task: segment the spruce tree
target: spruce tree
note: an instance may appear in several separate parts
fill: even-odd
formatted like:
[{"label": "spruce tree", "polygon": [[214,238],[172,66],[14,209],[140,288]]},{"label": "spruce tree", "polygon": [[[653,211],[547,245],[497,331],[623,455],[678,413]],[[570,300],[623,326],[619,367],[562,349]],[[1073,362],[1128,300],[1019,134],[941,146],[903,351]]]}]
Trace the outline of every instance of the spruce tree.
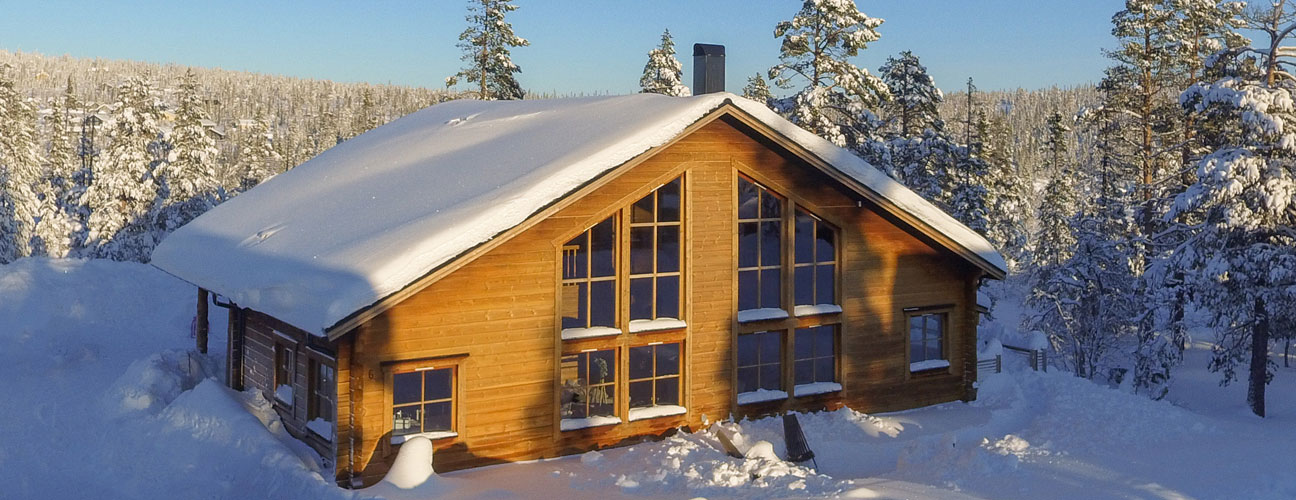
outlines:
[{"label": "spruce tree", "polygon": [[781,40],[780,63],[769,70],[769,76],[780,88],[791,89],[800,84],[800,88],[791,96],[773,101],[774,109],[801,127],[840,146],[859,147],[863,141],[870,113],[891,96],[886,85],[881,79],[848,61],[880,36],[875,29],[882,24],[882,19],[872,18],[859,11],[853,0],[804,0],[801,9],[791,20],[779,22],[773,35]]},{"label": "spruce tree", "polygon": [[1074,174],[1067,156],[1065,134],[1070,130],[1064,123],[1061,113],[1055,112],[1049,118],[1046,132],[1045,153],[1046,163],[1042,168],[1052,176],[1046,186],[1038,217],[1039,224],[1034,251],[1035,264],[1038,271],[1044,273],[1070,258],[1074,248],[1075,238],[1070,221],[1072,216],[1078,212],[1078,205],[1074,182]]},{"label": "spruce tree", "polygon": [[159,193],[153,179],[153,171],[160,162],[157,153],[160,134],[158,122],[160,117],[152,85],[143,77],[131,76],[117,87],[116,101],[112,106],[114,124],[109,132],[111,143],[94,164],[91,183],[84,196],[84,203],[89,210],[86,247],[91,256],[116,260],[146,261],[154,243],[150,210]]},{"label": "spruce tree", "polygon": [[648,56],[640,81],[641,93],[654,93],[672,96],[687,96],[691,95],[690,89],[682,84],[682,65],[675,55],[674,43],[668,29],[663,32],[660,45],[656,48],[649,51]]},{"label": "spruce tree", "polygon": [[41,179],[36,130],[36,111],[31,102],[17,91],[12,74],[12,66],[0,64],[0,263],[6,263],[32,254],[32,245],[36,243],[38,253],[43,253],[40,248],[42,244],[37,236],[36,225],[41,212],[41,202],[34,188]]},{"label": "spruce tree", "polygon": [[232,190],[236,192],[241,192],[249,189],[279,172],[278,166],[281,160],[274,148],[274,138],[265,120],[263,113],[258,111],[256,116],[251,125],[246,131],[241,131],[240,138],[238,175]]},{"label": "spruce tree", "polygon": [[773,96],[764,77],[761,74],[757,73],[748,78],[747,82],[742,91],[743,97],[768,106],[773,99]]},{"label": "spruce tree", "polygon": [[208,120],[199,86],[191,69],[183,77],[179,89],[176,122],[171,134],[169,160],[159,166],[153,176],[160,192],[151,210],[160,236],[168,234],[214,206],[216,190],[219,184],[216,176],[215,165],[219,152],[205,124]]},{"label": "spruce tree", "polygon": [[505,19],[506,14],[519,8],[506,0],[469,0],[467,20],[469,25],[460,35],[458,46],[463,52],[462,60],[467,64],[461,71],[446,80],[447,86],[455,86],[461,79],[476,85],[479,99],[523,99],[524,91],[513,75],[522,71],[510,58],[510,48],[530,45],[527,40],[515,35],[511,25]]},{"label": "spruce tree", "polygon": [[988,117],[984,111],[977,113],[974,123],[974,134],[979,158],[987,164],[984,182],[987,192],[986,196],[987,226],[986,236],[1004,255],[1010,268],[1017,269],[1027,254],[1026,221],[1029,208],[1026,195],[1026,185],[1018,168],[1014,153],[1010,127],[1006,118],[998,114]]},{"label": "spruce tree", "polygon": [[1223,373],[1223,384],[1236,380],[1238,365],[1248,364],[1247,403],[1256,415],[1265,416],[1265,387],[1275,373],[1275,365],[1269,358],[1274,329],[1296,313],[1296,300],[1290,291],[1296,288],[1296,147],[1296,137],[1289,131],[1296,126],[1296,78],[1284,69],[1292,64],[1288,51],[1279,49],[1290,35],[1296,13],[1282,0],[1270,6],[1247,13],[1247,28],[1266,36],[1259,48],[1248,47],[1226,53],[1217,63],[1237,69],[1211,83],[1194,85],[1181,95],[1181,102],[1200,117],[1202,129],[1208,131],[1213,150],[1199,161],[1195,183],[1177,197],[1169,217],[1192,216],[1191,234],[1173,258],[1175,268],[1194,291],[1194,299],[1208,312],[1218,335],[1209,369]]},{"label": "spruce tree", "polygon": [[945,98],[918,58],[909,51],[903,51],[896,57],[888,58],[879,71],[883,80],[891,91],[892,99],[885,105],[887,129],[903,138],[919,134],[925,129],[943,130],[943,126],[939,114],[938,107]]}]

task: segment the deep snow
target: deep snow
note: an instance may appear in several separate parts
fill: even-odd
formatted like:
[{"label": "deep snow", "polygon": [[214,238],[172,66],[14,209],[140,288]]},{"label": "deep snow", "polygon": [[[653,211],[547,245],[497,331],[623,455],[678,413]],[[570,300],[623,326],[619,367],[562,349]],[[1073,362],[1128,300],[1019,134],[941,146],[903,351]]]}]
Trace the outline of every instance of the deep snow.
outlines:
[{"label": "deep snow", "polygon": [[[1007,357],[1008,373],[983,378],[978,402],[945,404],[898,413],[865,415],[847,409],[799,415],[809,442],[817,455],[818,471],[770,458],[784,455],[780,419],[717,423],[696,433],[680,433],[664,440],[570,457],[434,475],[417,488],[402,489],[425,472],[417,466],[396,481],[358,492],[341,490],[320,474],[314,452],[287,436],[266,401],[258,395],[234,393],[208,377],[220,370],[224,338],[219,308],[213,314],[212,357],[194,354],[190,335],[194,289],[148,266],[127,263],[26,259],[0,268],[0,369],[9,399],[0,408],[0,498],[396,498],[805,498],[1147,498],[1292,499],[1296,491],[1296,369],[1282,368],[1269,389],[1269,418],[1259,419],[1246,411],[1243,386],[1218,387],[1217,376],[1204,370],[1208,352],[1202,338],[1190,351],[1167,401],[1156,402],[1056,372],[1034,373]],[[726,456],[715,434],[722,428],[732,432],[748,459]]]}]

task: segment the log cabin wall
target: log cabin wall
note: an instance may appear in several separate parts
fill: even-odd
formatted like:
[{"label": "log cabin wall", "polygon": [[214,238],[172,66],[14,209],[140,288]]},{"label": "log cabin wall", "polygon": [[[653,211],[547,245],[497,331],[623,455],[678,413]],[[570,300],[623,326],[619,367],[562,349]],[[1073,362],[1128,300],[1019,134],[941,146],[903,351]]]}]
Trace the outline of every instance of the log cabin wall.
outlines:
[{"label": "log cabin wall", "polygon": [[[307,426],[312,388],[310,378],[315,365],[337,366],[327,342],[321,338],[311,336],[306,332],[265,314],[249,309],[243,309],[246,318],[244,324],[243,379],[246,390],[258,389],[279,415],[286,430],[315,449],[323,459],[326,469],[332,469],[338,452],[330,438],[311,431]],[[291,370],[276,372],[281,353],[291,353]],[[277,376],[284,376],[284,371],[291,384],[278,384]],[[292,390],[283,392],[276,385],[288,385]]]},{"label": "log cabin wall", "polygon": [[[453,419],[457,435],[436,439],[435,467],[440,471],[575,453],[661,435],[679,427],[699,428],[707,421],[790,410],[850,407],[867,412],[904,409],[970,397],[970,381],[975,379],[975,362],[963,363],[974,353],[974,292],[980,272],[952,253],[901,227],[857,196],[733,118],[720,117],[664,149],[352,331],[340,341],[338,481],[355,486],[373,484],[386,473],[399,447],[391,442],[392,412],[391,373],[403,369],[454,368]],[[682,283],[684,331],[672,333],[626,333],[612,340],[563,341],[559,338],[560,252],[564,242],[681,174],[685,178]],[[742,175],[818,215],[839,229],[837,294],[843,311],[809,320],[796,318],[740,324],[736,321],[737,182]],[[560,431],[558,384],[560,354],[588,347],[641,345],[654,337],[683,341],[682,415],[632,421],[571,431]],[[843,388],[835,393],[739,406],[736,401],[735,372],[737,331],[788,329],[816,322],[840,324],[836,374]],[[947,369],[910,373],[905,309],[938,306],[949,315]]]}]

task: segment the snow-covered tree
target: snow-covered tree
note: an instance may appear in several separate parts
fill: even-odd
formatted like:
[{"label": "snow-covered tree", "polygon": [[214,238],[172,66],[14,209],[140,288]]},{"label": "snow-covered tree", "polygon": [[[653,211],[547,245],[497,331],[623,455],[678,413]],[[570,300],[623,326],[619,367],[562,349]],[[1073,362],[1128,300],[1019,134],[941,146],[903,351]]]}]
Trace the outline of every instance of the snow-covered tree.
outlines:
[{"label": "snow-covered tree", "polygon": [[237,179],[232,180],[232,190],[238,192],[245,191],[279,172],[277,168],[280,161],[274,147],[274,139],[262,113],[258,112],[248,129],[240,131],[240,143],[238,171]]},{"label": "snow-covered tree", "polygon": [[94,164],[92,181],[85,194],[85,205],[90,209],[86,246],[91,256],[116,260],[146,261],[154,243],[150,211],[159,191],[152,178],[154,169],[160,161],[158,147],[161,134],[158,126],[159,114],[152,85],[142,77],[130,77],[118,86],[116,102],[112,106],[114,124],[110,129],[111,144]]},{"label": "snow-covered tree", "polygon": [[206,125],[209,120],[203,105],[203,97],[193,71],[188,71],[180,83],[175,125],[170,135],[170,150],[167,162],[160,164],[154,173],[154,180],[158,185],[158,196],[151,210],[159,236],[170,233],[215,205],[215,196],[219,183],[216,175],[215,164],[219,153]]},{"label": "snow-covered tree", "polygon": [[1296,313],[1296,131],[1295,78],[1284,69],[1291,66],[1291,52],[1280,48],[1296,28],[1296,13],[1282,0],[1270,6],[1247,13],[1248,28],[1267,36],[1267,44],[1257,48],[1244,47],[1223,56],[1244,59],[1233,64],[1244,70],[1209,83],[1194,85],[1182,94],[1181,103],[1199,116],[1204,127],[1217,132],[1211,135],[1214,149],[1198,163],[1197,181],[1177,197],[1168,218],[1188,214],[1200,222],[1191,226],[1191,234],[1175,253],[1174,262],[1195,294],[1194,299],[1209,312],[1218,337],[1209,369],[1222,372],[1224,384],[1237,379],[1237,366],[1246,362],[1249,371],[1247,401],[1254,414],[1265,415],[1265,387],[1274,374],[1274,364],[1268,357],[1275,327]]},{"label": "snow-covered tree", "polygon": [[1009,126],[1005,118],[997,114],[992,118],[987,116],[985,112],[978,112],[973,125],[977,157],[986,163],[986,173],[982,181],[987,191],[986,198],[987,226],[985,235],[1005,256],[1010,267],[1016,268],[1026,254],[1026,215],[1030,210],[1025,191],[1026,183],[1017,167]]},{"label": "snow-covered tree", "polygon": [[742,97],[761,103],[768,105],[773,98],[772,94],[764,77],[761,74],[757,73],[748,78],[747,82],[742,91]]},{"label": "snow-covered tree", "polygon": [[0,263],[5,263],[30,254],[32,243],[40,244],[35,227],[41,211],[41,201],[33,188],[40,180],[40,157],[37,144],[35,108],[29,100],[16,90],[11,67],[7,65],[0,65]]},{"label": "snow-covered tree", "polygon": [[354,118],[354,123],[351,127],[352,131],[350,135],[352,137],[359,135],[375,128],[384,123],[378,116],[372,90],[366,86],[362,91],[360,96],[361,102],[360,107]]},{"label": "snow-covered tree", "polygon": [[660,45],[648,52],[648,60],[644,68],[640,81],[641,93],[654,93],[672,96],[687,96],[691,95],[690,89],[682,84],[682,65],[675,55],[675,44],[668,29],[663,32]]},{"label": "snow-covered tree", "polygon": [[929,128],[939,131],[944,128],[939,113],[938,106],[944,100],[944,96],[918,58],[909,51],[903,51],[896,57],[888,58],[879,71],[883,80],[891,92],[892,98],[885,106],[887,129],[893,133],[903,137],[909,137]]},{"label": "snow-covered tree", "polygon": [[859,146],[865,119],[884,101],[891,97],[886,84],[879,78],[848,61],[871,43],[879,39],[876,29],[883,21],[866,15],[858,10],[853,0],[804,0],[801,9],[792,20],[779,22],[774,33],[776,38],[781,38],[780,63],[769,70],[769,76],[780,88],[791,89],[800,84],[800,89],[789,97],[775,100],[773,108],[794,123],[840,146]]},{"label": "snow-covered tree", "polygon": [[522,99],[525,93],[513,74],[521,72],[520,67],[513,63],[510,56],[510,48],[530,45],[526,39],[516,36],[510,23],[505,20],[506,14],[517,9],[509,0],[469,0],[467,20],[469,25],[460,35],[458,46],[463,52],[462,60],[468,64],[458,73],[446,79],[447,87],[456,85],[461,79],[476,86],[479,99]]},{"label": "snow-covered tree", "polygon": [[1071,224],[1072,216],[1079,212],[1074,175],[1068,158],[1064,135],[1069,131],[1060,113],[1055,112],[1049,117],[1045,146],[1047,163],[1043,168],[1053,174],[1046,186],[1038,216],[1039,225],[1034,248],[1034,263],[1041,272],[1047,272],[1051,268],[1069,259],[1074,250],[1075,238]]}]

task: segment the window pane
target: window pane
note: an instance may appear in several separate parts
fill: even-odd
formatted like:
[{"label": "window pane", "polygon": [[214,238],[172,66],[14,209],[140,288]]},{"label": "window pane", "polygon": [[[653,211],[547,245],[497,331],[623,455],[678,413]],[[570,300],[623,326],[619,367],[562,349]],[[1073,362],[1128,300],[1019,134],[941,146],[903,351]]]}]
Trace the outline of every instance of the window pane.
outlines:
[{"label": "window pane", "polygon": [[834,355],[835,351],[835,333],[838,327],[831,326],[818,327],[815,337],[815,355],[821,357]]},{"label": "window pane", "polygon": [[817,273],[815,298],[817,304],[836,304],[835,289],[835,265],[819,265],[814,267]]},{"label": "window pane", "polygon": [[740,271],[738,276],[739,298],[738,310],[747,310],[759,308],[759,292],[758,271]]},{"label": "window pane", "polygon": [[680,221],[681,205],[681,195],[682,181],[680,177],[656,190],[659,204],[657,217],[659,222],[671,222]]},{"label": "window pane", "polygon": [[615,308],[615,280],[591,282],[590,311],[590,326],[605,326],[610,327],[614,326]]},{"label": "window pane", "polygon": [[630,406],[633,408],[653,406],[653,380],[646,380],[639,382],[633,382],[629,384],[629,388]]},{"label": "window pane", "polygon": [[754,367],[744,367],[738,369],[738,392],[751,392],[757,390],[759,386],[757,378],[758,376],[758,370]]},{"label": "window pane", "polygon": [[800,360],[814,357],[815,339],[815,329],[811,328],[800,328],[795,330],[794,347],[795,359]]},{"label": "window pane", "polygon": [[815,369],[814,382],[835,382],[835,366],[832,358],[826,359],[821,358],[815,361]]},{"label": "window pane", "polygon": [[910,348],[910,362],[917,362],[926,360],[926,353],[921,339],[915,340],[911,339]]},{"label": "window pane", "polygon": [[653,272],[653,262],[654,258],[653,245],[653,238],[654,228],[650,226],[646,227],[632,227],[630,230],[630,270],[631,274],[644,274]]},{"label": "window pane", "polygon": [[640,347],[632,347],[629,351],[629,379],[639,379],[648,378],[653,376],[653,346],[642,346]]},{"label": "window pane", "polygon": [[781,390],[781,364],[771,364],[769,365],[761,365],[760,370],[760,388],[770,390]]},{"label": "window pane", "polygon": [[679,366],[680,362],[679,357],[680,344],[676,343],[670,344],[663,344],[656,346],[656,376],[674,375],[679,373]]},{"label": "window pane", "polygon": [[452,430],[451,406],[451,402],[441,402],[439,403],[432,403],[423,405],[424,413],[423,432],[438,431],[445,431]]},{"label": "window pane", "polygon": [[812,305],[816,304],[814,294],[815,294],[814,279],[814,266],[802,266],[794,268],[794,290],[796,305]]},{"label": "window pane", "polygon": [[657,272],[665,273],[676,272],[680,270],[680,226],[662,226],[657,228],[658,243],[657,254]]},{"label": "window pane", "polygon": [[757,334],[760,343],[759,348],[759,356],[761,364],[780,362],[782,357],[781,346],[781,334],[778,332],[762,332]]},{"label": "window pane", "polygon": [[780,265],[781,240],[782,236],[781,231],[781,223],[771,221],[760,223],[761,242],[760,245],[760,257],[761,265],[766,266]]},{"label": "window pane", "polygon": [[421,374],[418,372],[409,372],[407,373],[398,373],[393,375],[393,404],[397,405],[421,401],[420,396],[422,388],[421,385]]},{"label": "window pane", "polygon": [[814,261],[814,231],[815,220],[810,216],[802,211],[798,210],[796,214],[795,223],[795,246],[794,255],[797,263],[808,263]]},{"label": "window pane", "polygon": [[761,190],[761,218],[777,218],[781,217],[782,200],[772,195],[767,191]]},{"label": "window pane", "polygon": [[836,260],[834,236],[834,230],[826,224],[819,222],[817,230],[817,240],[816,249],[818,262],[831,262]]},{"label": "window pane", "polygon": [[427,401],[451,398],[451,388],[452,378],[451,369],[423,370],[424,380],[424,396],[423,400]]},{"label": "window pane", "polygon": [[653,292],[652,287],[652,278],[638,278],[630,280],[630,309],[631,319],[652,319]]},{"label": "window pane", "polygon": [[748,334],[738,336],[738,366],[742,367],[755,365],[759,362],[758,351],[758,341],[757,336],[760,334]]},{"label": "window pane", "polygon": [[393,408],[393,417],[392,436],[398,436],[422,432],[422,422],[420,417],[421,409],[419,405],[408,406]]},{"label": "window pane", "polygon": [[613,350],[605,350],[588,353],[589,357],[588,381],[590,385],[615,382],[615,356]]},{"label": "window pane", "polygon": [[587,277],[588,239],[588,233],[583,233],[565,244],[563,254],[563,275],[564,279],[571,279]]},{"label": "window pane", "polygon": [[926,327],[929,337],[938,338],[943,335],[943,325],[945,317],[945,314],[935,314],[927,315],[926,323]]},{"label": "window pane", "polygon": [[771,308],[778,308],[782,307],[782,293],[780,269],[767,269],[761,271],[761,292],[760,307]]},{"label": "window pane", "polygon": [[679,378],[670,378],[656,380],[656,387],[657,391],[655,405],[679,405]]},{"label": "window pane", "polygon": [[664,276],[657,279],[657,292],[656,296],[657,304],[657,318],[680,318],[679,309],[679,276]]},{"label": "window pane", "polygon": [[615,235],[615,228],[612,216],[590,229],[591,242],[592,276],[598,277],[605,276],[612,276],[615,272],[615,255],[614,251]]},{"label": "window pane", "polygon": [[589,416],[613,416],[615,412],[615,398],[613,386],[591,387],[590,394],[590,399]]},{"label": "window pane", "polygon": [[759,249],[758,230],[759,224],[754,222],[748,223],[739,223],[738,228],[739,262],[739,268],[746,268],[758,266],[759,261]]},{"label": "window pane", "polygon": [[562,357],[561,362],[562,391],[560,395],[560,413],[562,418],[582,418],[586,416],[585,407],[587,400],[587,393],[583,378],[585,365],[584,361],[587,356],[583,354]]},{"label": "window pane", "polygon": [[814,376],[814,366],[813,361],[807,360],[801,360],[795,362],[795,384],[799,385],[811,383],[815,381]]},{"label": "window pane", "polygon": [[759,217],[758,204],[757,187],[752,183],[743,178],[739,178],[738,183],[738,215],[739,219],[755,219]]},{"label": "window pane", "polygon": [[941,351],[941,347],[939,343],[928,343],[926,350],[926,360],[938,360],[943,358]]},{"label": "window pane", "polygon": [[563,296],[561,297],[564,314],[562,320],[562,328],[582,328],[588,325],[586,321],[588,316],[587,305],[587,283],[583,283],[565,284],[562,286]]},{"label": "window pane", "polygon": [[654,222],[654,194],[650,193],[634,204],[632,208],[632,223],[649,223]]}]

